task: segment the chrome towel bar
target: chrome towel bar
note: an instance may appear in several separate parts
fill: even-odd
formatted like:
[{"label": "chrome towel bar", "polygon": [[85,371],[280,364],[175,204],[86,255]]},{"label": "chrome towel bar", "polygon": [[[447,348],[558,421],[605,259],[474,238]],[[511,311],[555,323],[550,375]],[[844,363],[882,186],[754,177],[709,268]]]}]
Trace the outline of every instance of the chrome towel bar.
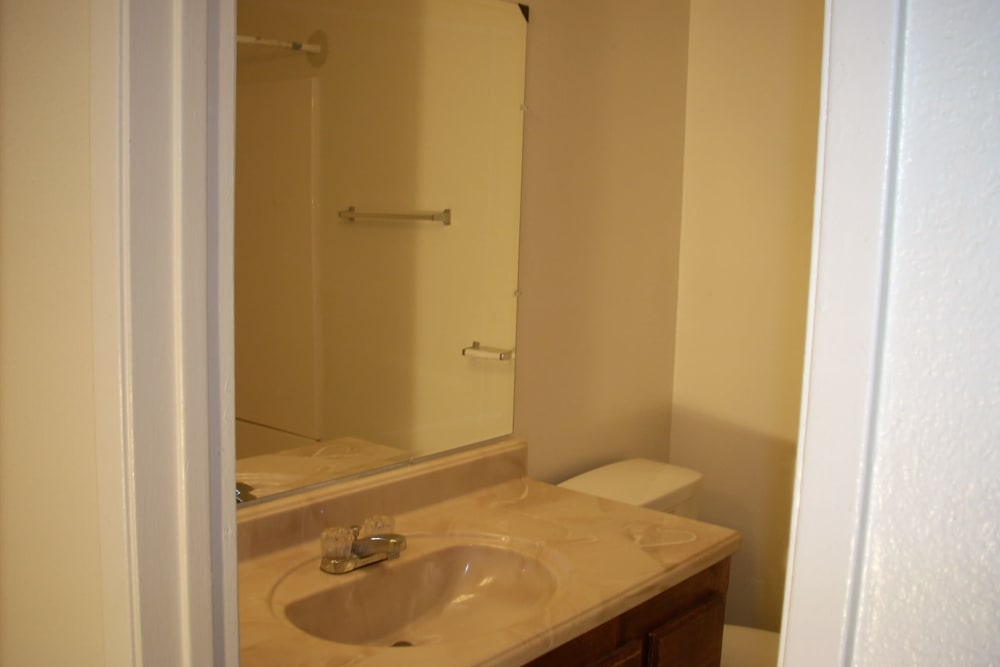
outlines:
[{"label": "chrome towel bar", "polygon": [[398,221],[412,221],[427,220],[441,222],[446,226],[451,224],[451,209],[445,209],[441,211],[437,211],[402,213],[385,213],[365,212],[357,211],[353,205],[347,209],[338,212],[339,217],[351,222],[363,220]]},{"label": "chrome towel bar", "polygon": [[471,358],[487,359],[501,361],[508,361],[514,358],[514,349],[505,349],[481,345],[480,341],[473,341],[472,345],[462,349],[462,355]]},{"label": "chrome towel bar", "polygon": [[244,44],[279,48],[315,54],[320,54],[322,50],[322,46],[318,44],[314,44],[306,42],[290,41],[279,40],[253,36],[237,35],[237,44]]}]

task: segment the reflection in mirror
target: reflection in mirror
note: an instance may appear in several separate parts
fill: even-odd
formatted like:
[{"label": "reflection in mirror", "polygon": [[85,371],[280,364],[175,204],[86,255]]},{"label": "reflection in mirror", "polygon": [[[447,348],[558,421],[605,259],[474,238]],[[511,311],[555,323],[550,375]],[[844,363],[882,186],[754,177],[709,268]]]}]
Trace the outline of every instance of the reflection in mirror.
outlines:
[{"label": "reflection in mirror", "polygon": [[237,478],[244,498],[258,498],[508,434],[512,424],[517,263],[526,18],[519,5],[501,0],[301,0],[238,0],[235,274]]}]

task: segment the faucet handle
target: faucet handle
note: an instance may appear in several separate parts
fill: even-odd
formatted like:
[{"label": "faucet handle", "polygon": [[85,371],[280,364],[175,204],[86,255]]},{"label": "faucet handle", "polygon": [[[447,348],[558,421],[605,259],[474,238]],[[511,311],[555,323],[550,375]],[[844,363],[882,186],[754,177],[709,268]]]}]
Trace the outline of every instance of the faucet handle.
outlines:
[{"label": "faucet handle", "polygon": [[374,535],[390,533],[394,532],[394,517],[383,514],[375,514],[364,519],[357,537],[369,537]]},{"label": "faucet handle", "polygon": [[320,537],[323,560],[345,560],[351,557],[353,544],[355,539],[355,532],[350,528],[337,526],[323,530]]}]

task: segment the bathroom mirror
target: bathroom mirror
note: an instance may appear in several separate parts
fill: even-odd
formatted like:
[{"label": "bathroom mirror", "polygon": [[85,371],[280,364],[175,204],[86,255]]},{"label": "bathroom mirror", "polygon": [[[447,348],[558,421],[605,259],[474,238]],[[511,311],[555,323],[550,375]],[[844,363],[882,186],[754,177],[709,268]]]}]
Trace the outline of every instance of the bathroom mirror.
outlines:
[{"label": "bathroom mirror", "polygon": [[501,0],[238,0],[235,275],[237,478],[245,497],[258,498],[403,462],[510,433],[512,425],[526,8]]}]

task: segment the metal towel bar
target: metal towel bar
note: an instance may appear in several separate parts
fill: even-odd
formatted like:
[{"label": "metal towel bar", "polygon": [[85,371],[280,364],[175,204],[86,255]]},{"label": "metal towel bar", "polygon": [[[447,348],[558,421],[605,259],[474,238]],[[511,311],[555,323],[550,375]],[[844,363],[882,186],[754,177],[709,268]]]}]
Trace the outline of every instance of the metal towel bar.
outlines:
[{"label": "metal towel bar", "polygon": [[314,54],[320,54],[322,50],[322,46],[318,44],[314,44],[306,42],[279,40],[254,36],[237,35],[237,44],[245,44],[270,47],[279,48]]},{"label": "metal towel bar", "polygon": [[380,220],[384,221],[427,220],[441,222],[446,226],[451,224],[451,209],[445,209],[441,211],[437,211],[402,213],[386,213],[364,212],[357,211],[353,205],[347,209],[338,212],[338,216],[351,222],[362,220]]},{"label": "metal towel bar", "polygon": [[462,355],[468,357],[473,358],[488,359],[500,361],[508,361],[514,359],[514,350],[485,346],[481,345],[480,341],[473,341],[472,345],[462,349]]}]

